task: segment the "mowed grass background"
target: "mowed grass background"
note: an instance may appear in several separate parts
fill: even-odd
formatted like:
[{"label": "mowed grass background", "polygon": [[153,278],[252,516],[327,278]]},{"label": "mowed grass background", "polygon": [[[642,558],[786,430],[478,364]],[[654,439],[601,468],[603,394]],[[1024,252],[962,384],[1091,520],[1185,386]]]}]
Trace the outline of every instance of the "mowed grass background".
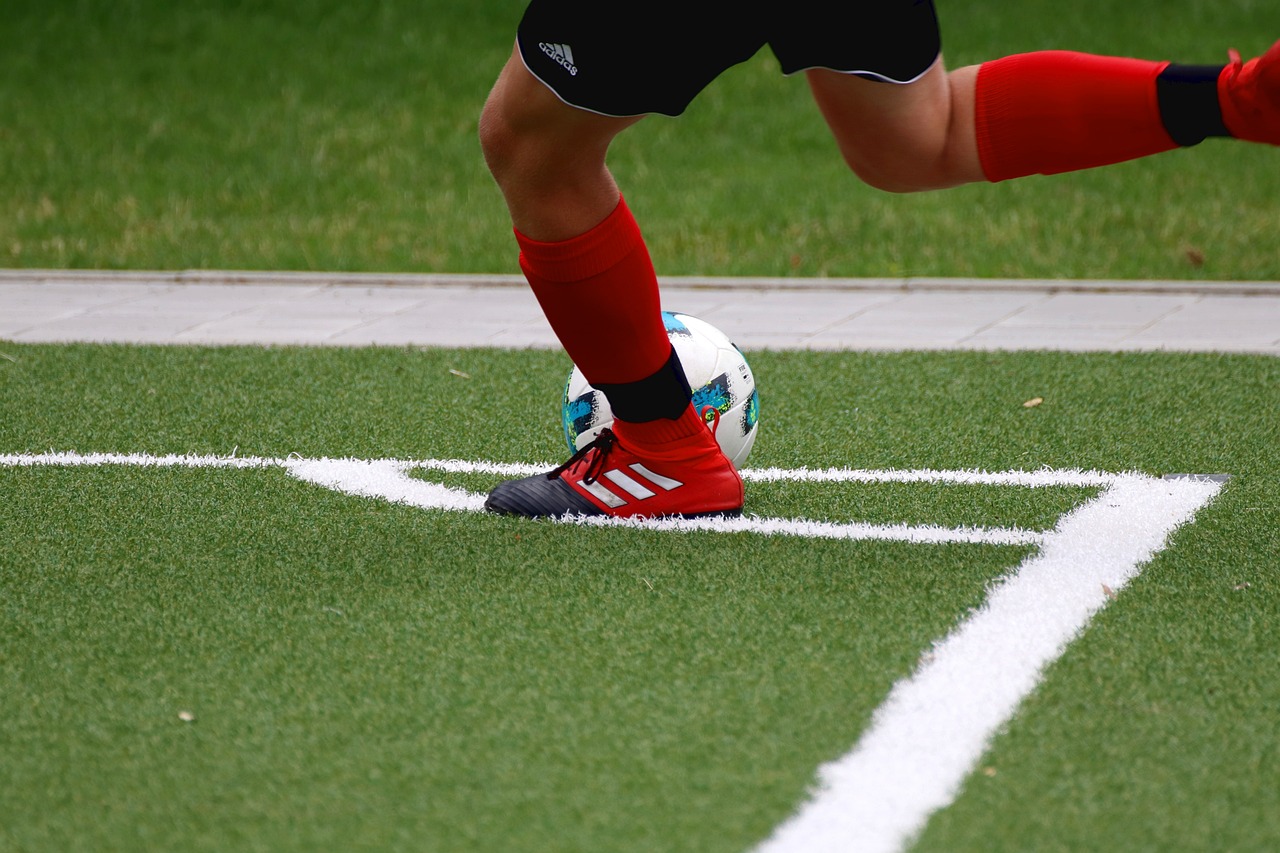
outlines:
[{"label": "mowed grass background", "polygon": [[[0,849],[744,850],[794,809],[820,763],[848,750],[886,691],[1026,553],[1019,548],[938,547],[596,531],[486,517],[426,513],[333,494],[275,472],[0,468]],[[1233,481],[1055,665],[952,807],[936,817],[918,846],[930,850],[1270,850],[1280,847],[1276,659],[1280,376],[1274,358],[1154,355],[757,353],[751,357],[765,391],[765,430],[752,465],[1229,472]],[[515,272],[509,225],[475,144],[476,113],[509,48],[522,2],[36,2],[12,0],[0,12],[0,267]],[[681,120],[647,119],[615,145],[612,162],[664,274],[927,275],[1261,279],[1279,278],[1276,151],[1221,142],[1103,171],[904,198],[871,192],[846,174],[800,80],[780,78],[767,51],[716,82]],[[562,456],[554,400],[568,366],[561,354],[465,351],[0,346],[0,453],[57,450],[556,461]],[[951,66],[1027,49],[1066,48],[1207,63],[1267,48],[1280,24],[1266,1],[944,3],[940,11]],[[1086,495],[1073,491],[866,487],[839,490],[757,485],[748,499],[759,514],[1044,527]]]},{"label": "mowed grass background", "polygon": [[[521,0],[344,3],[333,0],[229,0],[92,2],[7,0],[0,19],[0,265],[19,267],[215,268],[465,272],[516,271],[514,251],[502,203],[484,169],[476,140],[476,119],[485,94],[510,51]],[[893,276],[946,275],[1131,278],[1273,279],[1279,277],[1276,152],[1222,141],[1103,171],[901,198],[866,189],[846,172],[800,78],[783,79],[767,50],[713,84],[682,119],[651,118],[622,137],[611,163],[650,240],[662,274]],[[1228,46],[1254,56],[1268,47],[1280,29],[1271,0],[1160,0],[1003,3],[993,0],[939,3],[948,63],[954,67],[1020,51],[1061,48],[1200,63],[1224,62]],[[655,45],[655,63],[672,61]]]},{"label": "mowed grass background", "polygon": [[[1028,552],[1024,549],[605,531],[465,514],[431,513],[340,495],[270,472],[103,469],[0,468],[0,849],[61,849],[744,850],[762,838],[801,801],[818,765],[847,751],[889,689]],[[1280,845],[1280,809],[1275,808],[1277,592],[1280,360],[1244,357],[1147,355],[758,353],[752,360],[767,394],[763,432],[752,465],[1033,469],[1044,466],[1232,473],[1227,490],[1089,626],[1002,736],[956,803],[929,826],[920,850],[1268,850]],[[549,352],[102,347],[4,344],[0,364],[0,452],[62,450],[539,461],[562,457],[554,394],[568,369],[564,355]],[[1088,493],[1066,490],[752,486],[747,497],[754,512],[823,518],[1047,527]]]}]

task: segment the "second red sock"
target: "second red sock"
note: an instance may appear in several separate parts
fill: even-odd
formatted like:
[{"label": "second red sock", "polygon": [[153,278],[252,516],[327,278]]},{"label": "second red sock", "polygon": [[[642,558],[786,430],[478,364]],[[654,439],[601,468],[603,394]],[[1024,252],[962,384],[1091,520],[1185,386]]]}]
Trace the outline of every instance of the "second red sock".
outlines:
[{"label": "second red sock", "polygon": [[1058,51],[1044,51],[1011,56],[983,64],[979,70],[976,93],[976,125],[981,163],[987,178],[994,182],[1035,174],[1055,174],[1108,165],[1177,148],[1163,124],[1158,101],[1156,79],[1168,63]]}]

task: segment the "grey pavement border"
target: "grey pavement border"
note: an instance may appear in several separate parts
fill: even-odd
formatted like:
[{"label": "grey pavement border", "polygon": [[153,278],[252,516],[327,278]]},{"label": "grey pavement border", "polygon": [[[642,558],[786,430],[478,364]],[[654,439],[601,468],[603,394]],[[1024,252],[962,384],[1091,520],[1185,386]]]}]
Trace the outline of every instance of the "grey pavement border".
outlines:
[{"label": "grey pavement border", "polygon": [[[859,291],[1021,291],[1105,293],[1166,293],[1247,296],[1280,296],[1280,281],[1112,280],[1030,279],[913,277],[889,278],[662,276],[663,285],[693,289]],[[148,271],[104,270],[0,269],[0,282],[109,282],[231,284],[259,285],[274,284],[326,286],[449,287],[528,287],[523,276],[510,274],[380,273],[208,270]]]},{"label": "grey pavement border", "polygon": [[[1280,354],[1280,282],[1102,281],[908,278],[842,279],[663,277],[664,307],[698,315],[727,331],[744,349],[927,350],[1211,351]],[[551,347],[558,346],[520,275],[473,275],[206,271],[0,270],[0,339],[22,342],[121,342],[175,344],[248,344]]]}]

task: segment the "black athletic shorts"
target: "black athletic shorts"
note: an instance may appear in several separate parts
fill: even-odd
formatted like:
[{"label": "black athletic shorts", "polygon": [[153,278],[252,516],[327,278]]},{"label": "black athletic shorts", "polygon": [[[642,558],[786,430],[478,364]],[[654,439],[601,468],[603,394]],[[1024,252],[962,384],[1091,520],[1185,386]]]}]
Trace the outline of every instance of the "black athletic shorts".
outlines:
[{"label": "black athletic shorts", "polygon": [[940,35],[932,0],[651,0],[629,4],[618,0],[531,0],[518,29],[518,46],[527,69],[569,105],[610,116],[631,116],[652,113],[679,115],[705,86],[727,68],[750,58],[767,43],[788,75],[808,68],[824,68],[877,80],[901,83],[913,81],[930,68],[940,53]]}]

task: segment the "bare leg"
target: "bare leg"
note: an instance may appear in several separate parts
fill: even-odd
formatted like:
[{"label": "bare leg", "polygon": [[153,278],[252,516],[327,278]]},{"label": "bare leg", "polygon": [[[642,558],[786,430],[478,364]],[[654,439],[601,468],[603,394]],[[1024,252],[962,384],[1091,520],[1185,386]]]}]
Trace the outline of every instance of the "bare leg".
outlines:
[{"label": "bare leg", "polygon": [[917,81],[903,85],[883,84],[819,69],[808,72],[809,86],[851,169],[869,184],[889,191],[906,192],[943,188],[980,180],[999,181],[1036,174],[1054,174],[1098,167],[1156,154],[1219,135],[1280,145],[1280,46],[1279,42],[1263,56],[1244,64],[1236,56],[1226,67],[1177,65],[1165,62],[1064,51],[1044,51],[1014,55],[947,73],[941,59]]},{"label": "bare leg", "polygon": [[907,85],[885,84],[827,70],[812,70],[806,73],[813,95],[851,169],[868,184],[892,192],[909,192],[950,187],[984,179],[974,132],[974,97],[977,66],[964,67],[948,75],[940,58],[920,79]]},{"label": "bare leg", "polygon": [[487,163],[504,194],[516,229],[530,238],[548,242],[567,239],[584,233],[605,219],[618,203],[619,190],[604,162],[611,139],[640,118],[608,118],[565,105],[529,72],[516,52],[508,61],[487,101],[480,120],[480,139]]},{"label": "bare leg", "polygon": [[587,379],[607,396],[615,416],[614,427],[565,466],[545,475],[505,482],[494,489],[485,504],[490,511],[528,516],[738,514],[743,502],[742,480],[690,403],[690,390],[666,333],[660,310],[658,283],[643,240],[604,161],[611,139],[639,118],[608,118],[567,106],[531,75],[516,52],[503,70],[481,117],[480,134],[486,160],[507,201],[521,249],[521,266],[552,328]]}]

